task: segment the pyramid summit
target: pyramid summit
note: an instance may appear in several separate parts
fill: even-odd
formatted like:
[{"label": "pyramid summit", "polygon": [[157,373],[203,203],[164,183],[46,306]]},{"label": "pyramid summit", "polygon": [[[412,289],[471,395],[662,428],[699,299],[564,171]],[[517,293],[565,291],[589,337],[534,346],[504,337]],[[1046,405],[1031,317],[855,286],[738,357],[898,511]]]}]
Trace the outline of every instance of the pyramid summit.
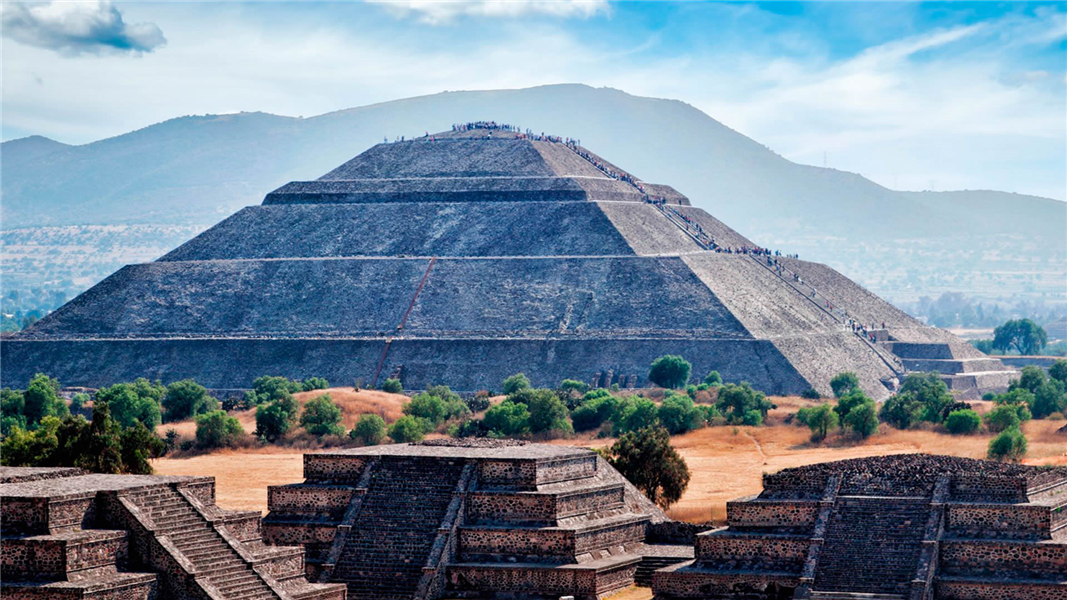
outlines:
[{"label": "pyramid summit", "polygon": [[494,388],[505,376],[523,370],[535,385],[553,386],[566,377],[621,387],[645,385],[650,361],[663,354],[680,354],[693,363],[695,375],[715,369],[728,381],[745,381],[771,394],[799,393],[810,388],[829,394],[829,379],[842,370],[856,371],[865,391],[881,400],[908,371],[939,371],[953,388],[971,395],[1005,386],[1013,372],[944,331],[927,327],[825,265],[789,258],[761,247],[708,214],[668,185],[648,183],[584,148],[579,141],[488,122],[457,125],[451,131],[377,145],[316,180],[288,183],[154,262],[127,266],[2,345],[3,385],[22,386],[35,372],[47,372],[68,385],[96,387],[143,376],[170,381],[191,377],[213,389],[247,389],[257,376],[324,377],[333,382],[375,384],[396,375],[409,390],[442,383],[463,391]]}]

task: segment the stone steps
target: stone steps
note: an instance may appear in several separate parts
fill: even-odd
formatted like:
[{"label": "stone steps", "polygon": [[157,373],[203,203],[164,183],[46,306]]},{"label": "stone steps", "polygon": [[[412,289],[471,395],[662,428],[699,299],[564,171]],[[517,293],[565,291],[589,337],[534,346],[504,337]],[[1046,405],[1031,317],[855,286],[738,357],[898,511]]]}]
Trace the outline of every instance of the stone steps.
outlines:
[{"label": "stone steps", "polygon": [[811,600],[905,600],[906,596],[902,594],[855,593],[853,592],[837,592],[813,591],[810,596]]}]

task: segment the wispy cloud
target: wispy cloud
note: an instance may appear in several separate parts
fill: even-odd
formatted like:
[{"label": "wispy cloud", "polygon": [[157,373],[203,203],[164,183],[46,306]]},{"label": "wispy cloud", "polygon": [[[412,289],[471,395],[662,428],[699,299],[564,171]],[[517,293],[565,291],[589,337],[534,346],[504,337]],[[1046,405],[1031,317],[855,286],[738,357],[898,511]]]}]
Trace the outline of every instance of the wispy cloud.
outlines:
[{"label": "wispy cloud", "polygon": [[607,12],[609,8],[607,0],[365,0],[369,3],[381,4],[394,14],[405,17],[415,15],[421,22],[433,25],[439,25],[451,23],[461,16],[512,18],[536,14],[562,18],[578,17],[587,18],[597,14]]},{"label": "wispy cloud", "polygon": [[4,34],[14,40],[29,45],[54,50],[65,55],[76,55],[84,53],[103,53],[107,52],[132,53],[150,52],[167,42],[159,27],[152,23],[126,23],[120,11],[106,0],[94,2],[53,2],[42,4],[4,3],[1,9]]}]

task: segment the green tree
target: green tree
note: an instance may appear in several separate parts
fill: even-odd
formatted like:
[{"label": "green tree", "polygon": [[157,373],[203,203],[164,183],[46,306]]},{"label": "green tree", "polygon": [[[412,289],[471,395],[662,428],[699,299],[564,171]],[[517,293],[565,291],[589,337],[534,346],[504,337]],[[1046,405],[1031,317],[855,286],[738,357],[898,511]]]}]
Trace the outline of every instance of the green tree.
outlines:
[{"label": "green tree", "polygon": [[395,442],[400,443],[414,443],[422,440],[426,430],[426,424],[424,420],[408,415],[401,417],[390,426],[388,430],[389,437]]},{"label": "green tree", "polygon": [[265,404],[273,401],[291,399],[293,393],[303,391],[303,385],[299,382],[291,381],[284,377],[276,376],[262,376],[254,380],[252,393],[249,398],[253,405]]},{"label": "green tree", "polygon": [[646,428],[660,426],[658,415],[658,408],[654,402],[645,398],[628,397],[619,400],[611,417],[612,423],[612,432],[617,435],[635,431]]},{"label": "green tree", "polygon": [[58,446],[56,431],[60,424],[60,420],[52,415],[43,418],[36,430],[30,432],[15,425],[5,436],[0,446],[0,463],[6,466],[59,466],[52,462]]},{"label": "green tree", "polygon": [[1044,329],[1029,319],[1020,319],[1018,320],[1010,320],[999,326],[994,331],[993,348],[1006,353],[1013,348],[1022,355],[1038,355],[1047,344],[1047,335]]},{"label": "green tree", "polygon": [[264,438],[269,441],[275,441],[287,434],[295,422],[295,407],[290,395],[288,401],[284,398],[260,405],[256,410],[255,417],[257,427],[256,435]]},{"label": "green tree", "polygon": [[585,394],[589,389],[589,385],[583,382],[571,379],[564,379],[560,384],[560,390],[566,392],[576,392],[580,396]]},{"label": "green tree", "polygon": [[567,434],[574,432],[568,418],[569,412],[566,406],[553,390],[545,389],[535,390],[526,403],[529,414],[529,426],[532,433],[551,431]]},{"label": "green tree", "polygon": [[852,409],[869,403],[873,404],[873,400],[867,396],[863,391],[856,388],[838,397],[837,405],[834,409],[842,423]]},{"label": "green tree", "polygon": [[345,432],[341,425],[342,417],[342,410],[333,401],[329,394],[323,394],[305,403],[300,419],[300,424],[307,432],[320,438],[327,435],[341,435]]},{"label": "green tree", "polygon": [[1018,428],[1011,428],[1003,431],[990,442],[988,449],[988,458],[995,460],[1016,462],[1026,455],[1028,448],[1027,439]]},{"label": "green tree", "polygon": [[119,441],[120,445],[120,454],[124,472],[134,474],[153,474],[153,469],[149,463],[149,459],[161,457],[166,452],[166,444],[161,438],[138,422],[133,426],[125,429],[121,432]]},{"label": "green tree", "polygon": [[72,395],[71,399],[71,403],[69,408],[71,412],[79,412],[85,409],[85,404],[91,400],[89,394],[82,392],[77,392]]},{"label": "green tree", "polygon": [[1049,376],[1054,379],[1059,381],[1062,383],[1067,384],[1067,360],[1061,359],[1056,359],[1049,369]]},{"label": "green tree", "polygon": [[905,429],[913,427],[921,421],[940,423],[948,413],[947,409],[954,405],[955,400],[938,373],[932,372],[923,374],[912,374],[907,377],[899,392],[884,403],[880,412],[881,419],[899,429]]},{"label": "green tree", "polygon": [[671,435],[681,434],[700,427],[704,421],[704,415],[702,411],[697,409],[691,397],[670,393],[664,399],[658,409],[657,415],[659,420]]},{"label": "green tree", "polygon": [[98,396],[94,401],[93,417],[84,440],[78,444],[84,451],[74,465],[92,472],[114,474],[123,472],[124,468],[122,457],[121,427],[117,421],[111,417],[109,403]]},{"label": "green tree", "polygon": [[330,386],[329,382],[325,378],[317,377],[311,377],[301,382],[302,391],[311,391],[328,389]]},{"label": "green tree", "polygon": [[59,396],[60,385],[57,379],[51,378],[44,374],[38,373],[33,377],[23,395],[25,422],[30,429],[35,429],[43,418],[47,416],[63,417],[70,413],[65,402]]},{"label": "green tree", "polygon": [[691,364],[679,355],[664,355],[655,359],[651,365],[648,378],[651,382],[664,388],[675,389],[683,387],[689,379],[691,372]]},{"label": "green tree", "polygon": [[165,411],[163,416],[165,421],[170,422],[184,420],[212,410],[217,410],[219,406],[218,401],[208,395],[207,389],[192,379],[186,379],[168,384],[162,399],[162,406]]},{"label": "green tree", "polygon": [[[853,372],[841,372],[834,376],[830,381],[830,385],[835,397],[840,398],[860,388],[860,383],[857,375]],[[842,418],[844,415],[839,414]]]},{"label": "green tree", "polygon": [[381,390],[388,393],[398,394],[402,394],[404,390],[401,381],[396,378],[388,378],[382,383]]},{"label": "green tree", "polygon": [[23,430],[27,430],[27,425],[25,413],[25,400],[22,392],[17,390],[12,390],[8,388],[3,388],[0,392],[0,434],[7,436],[14,426]]},{"label": "green tree", "polygon": [[849,429],[857,436],[862,439],[866,439],[877,431],[879,423],[878,416],[878,412],[874,401],[868,398],[866,402],[853,407],[842,420],[843,425]]},{"label": "green tree", "polygon": [[[746,414],[750,411],[757,411],[760,415],[760,423],[765,419],[768,411],[776,406],[768,401],[763,393],[755,390],[746,382],[743,382],[739,385],[727,384],[720,389],[718,399],[717,407],[730,424],[744,424]],[[752,421],[751,416],[748,421]]]},{"label": "green tree", "polygon": [[521,390],[526,389],[531,387],[530,381],[525,375],[524,373],[518,373],[508,377],[503,381],[502,390],[505,395],[511,395]]},{"label": "green tree", "polygon": [[980,426],[981,422],[980,416],[973,410],[966,409],[952,411],[945,420],[945,426],[949,432],[956,435],[965,434],[971,434],[977,432]]},{"label": "green tree", "polygon": [[798,412],[796,418],[803,424],[809,427],[812,433],[810,438],[814,442],[818,442],[823,440],[831,430],[838,428],[839,422],[839,417],[837,413],[828,403],[824,403],[817,406],[801,408]]},{"label": "green tree", "polygon": [[[197,446],[208,449],[236,446],[243,437],[245,433],[239,421],[222,410],[215,410],[195,416]],[[257,428],[259,422],[257,409]]]},{"label": "green tree", "polygon": [[1022,405],[1008,404],[1003,404],[996,407],[985,415],[985,422],[990,431],[997,433],[1013,428],[1018,428],[1023,420],[1021,417],[1021,411]]},{"label": "green tree", "polygon": [[152,430],[161,423],[161,402],[167,390],[159,383],[154,384],[144,378],[139,378],[131,383],[120,383],[100,389],[96,393],[94,402],[102,401],[108,403],[112,416],[122,428],[132,427],[135,423],[140,422]]},{"label": "green tree", "polygon": [[668,431],[662,427],[653,427],[627,433],[621,436],[608,452],[608,462],[650,499],[663,508],[667,508],[681,498],[690,481],[690,473],[684,460],[671,445]]},{"label": "green tree", "polygon": [[592,390],[585,394],[580,405],[571,414],[573,426],[576,431],[587,431],[599,427],[606,421],[612,417],[619,405],[619,400],[605,390]]},{"label": "green tree", "polygon": [[1032,413],[1034,418],[1043,419],[1054,413],[1062,413],[1067,411],[1067,391],[1065,391],[1065,384],[1057,379],[1050,378],[1041,385],[1034,393],[1034,400],[1031,406]]},{"label": "green tree", "polygon": [[365,446],[371,446],[380,444],[386,435],[386,427],[384,419],[378,415],[370,413],[366,413],[361,415],[359,419],[349,434],[350,438]]},{"label": "green tree", "polygon": [[530,430],[530,414],[526,404],[506,400],[500,404],[492,407],[487,411],[483,421],[483,427],[498,436],[516,436],[528,434]]},{"label": "green tree", "polygon": [[897,393],[884,403],[879,413],[881,420],[899,429],[909,429],[921,422],[926,411],[924,403],[916,397],[914,392]]},{"label": "green tree", "polygon": [[1019,388],[1028,391],[1033,395],[1048,379],[1044,370],[1036,366],[1031,365],[1023,367],[1019,379],[1011,382],[1009,385],[1009,392]]},{"label": "green tree", "polygon": [[720,374],[717,370],[712,370],[704,377],[703,383],[711,387],[718,387],[723,385],[723,380]]}]

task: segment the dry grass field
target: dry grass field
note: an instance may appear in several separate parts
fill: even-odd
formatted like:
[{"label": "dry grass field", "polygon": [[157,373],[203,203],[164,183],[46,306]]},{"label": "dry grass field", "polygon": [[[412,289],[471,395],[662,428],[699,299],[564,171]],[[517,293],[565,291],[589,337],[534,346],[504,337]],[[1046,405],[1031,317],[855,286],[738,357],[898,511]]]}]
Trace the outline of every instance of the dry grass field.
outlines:
[{"label": "dry grass field", "polygon": [[[899,431],[884,425],[878,433],[862,443],[832,437],[822,444],[810,444],[808,428],[784,424],[785,417],[810,402],[796,398],[774,398],[779,407],[769,415],[768,425],[761,427],[724,427],[706,428],[672,438],[674,445],[686,460],[692,473],[690,485],[684,496],[669,512],[673,518],[695,522],[724,521],[726,501],[760,492],[762,473],[819,462],[878,455],[918,452],[984,458],[991,435],[954,436],[932,431]],[[231,509],[266,510],[266,486],[302,481],[302,450],[270,447],[235,451],[230,450],[186,458],[164,458],[152,461],[157,473],[168,475],[206,475],[216,477],[219,505]],[[1067,464],[1067,436],[1056,433],[1064,421],[1031,421],[1022,427],[1029,440],[1028,464]],[[376,392],[354,392],[350,389],[330,391],[334,399],[345,406],[345,425],[350,428],[363,406],[375,412],[385,411],[387,422],[397,418],[402,397]],[[553,442],[588,447],[610,445],[612,439],[575,438]],[[299,395],[305,401],[317,392]]]}]

